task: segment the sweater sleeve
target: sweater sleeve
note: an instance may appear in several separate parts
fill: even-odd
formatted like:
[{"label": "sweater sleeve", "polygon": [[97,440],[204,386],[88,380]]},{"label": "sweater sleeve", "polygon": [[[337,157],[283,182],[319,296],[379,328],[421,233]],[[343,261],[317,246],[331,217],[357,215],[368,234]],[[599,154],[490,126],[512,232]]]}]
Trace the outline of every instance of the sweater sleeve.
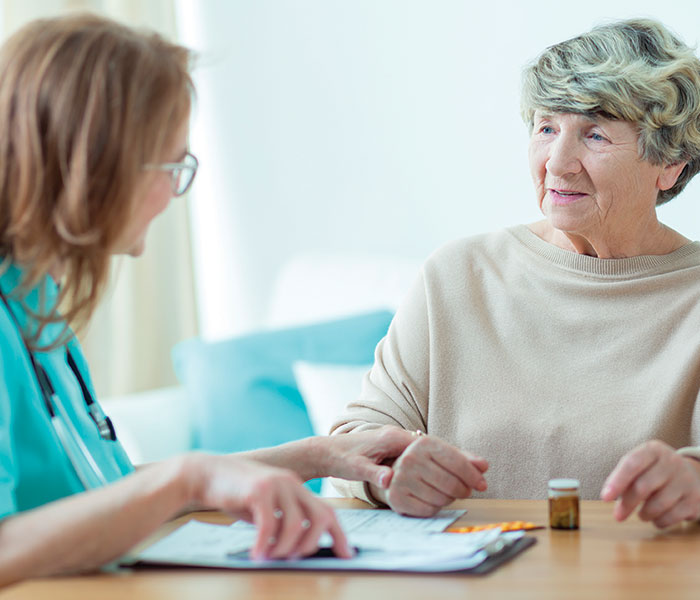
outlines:
[{"label": "sweater sleeve", "polygon": [[[394,425],[409,430],[427,431],[429,384],[430,347],[428,303],[426,292],[424,269],[394,317],[387,334],[376,347],[373,367],[364,379],[361,393],[358,399],[347,406],[345,413],[338,418],[331,429],[331,434],[336,435],[378,428],[383,425]],[[371,496],[367,485],[360,482],[350,482],[336,479],[332,482],[341,494],[362,499],[376,505],[377,503]]]}]

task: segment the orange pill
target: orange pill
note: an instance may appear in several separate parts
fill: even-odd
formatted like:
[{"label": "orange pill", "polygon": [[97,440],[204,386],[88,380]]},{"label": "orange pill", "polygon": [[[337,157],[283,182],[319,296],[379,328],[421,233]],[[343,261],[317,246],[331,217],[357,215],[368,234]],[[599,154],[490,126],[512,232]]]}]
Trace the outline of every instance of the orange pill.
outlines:
[{"label": "orange pill", "polygon": [[487,530],[489,529],[500,528],[503,532],[512,531],[538,529],[543,527],[530,522],[518,521],[511,521],[509,522],[504,522],[478,525],[461,527],[453,527],[448,529],[447,532],[456,533],[469,533]]}]

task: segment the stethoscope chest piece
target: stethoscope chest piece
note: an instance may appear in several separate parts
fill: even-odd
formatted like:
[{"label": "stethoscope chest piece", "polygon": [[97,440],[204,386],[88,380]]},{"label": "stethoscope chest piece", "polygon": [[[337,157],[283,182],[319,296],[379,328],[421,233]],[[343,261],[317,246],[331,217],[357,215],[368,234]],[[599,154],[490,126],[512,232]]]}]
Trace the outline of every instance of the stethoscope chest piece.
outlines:
[{"label": "stethoscope chest piece", "polygon": [[88,407],[90,416],[95,423],[98,429],[101,438],[108,441],[117,441],[116,432],[111,419],[103,413],[96,403],[92,402]]}]

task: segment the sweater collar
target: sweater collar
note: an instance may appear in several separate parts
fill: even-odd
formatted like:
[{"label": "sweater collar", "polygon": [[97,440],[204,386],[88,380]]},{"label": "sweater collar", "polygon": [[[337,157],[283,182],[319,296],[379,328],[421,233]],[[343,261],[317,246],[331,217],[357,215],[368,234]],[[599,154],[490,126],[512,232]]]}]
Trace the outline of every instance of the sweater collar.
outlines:
[{"label": "sweater collar", "polygon": [[679,269],[679,265],[690,259],[689,264],[697,265],[700,260],[700,242],[696,241],[687,244],[668,254],[662,255],[643,255],[631,257],[612,259],[603,259],[577,253],[563,249],[541,239],[525,225],[518,225],[507,229],[511,234],[530,250],[550,262],[562,268],[590,275],[614,278],[625,278]]}]

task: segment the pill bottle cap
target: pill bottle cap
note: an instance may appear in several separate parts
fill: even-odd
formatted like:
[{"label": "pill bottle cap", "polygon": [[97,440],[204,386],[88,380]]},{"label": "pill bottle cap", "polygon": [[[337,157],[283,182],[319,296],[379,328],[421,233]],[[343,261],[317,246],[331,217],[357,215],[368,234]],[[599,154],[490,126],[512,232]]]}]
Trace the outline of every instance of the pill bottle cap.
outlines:
[{"label": "pill bottle cap", "polygon": [[578,479],[560,478],[549,480],[548,484],[548,488],[557,490],[566,489],[577,489],[580,487],[580,483]]}]

